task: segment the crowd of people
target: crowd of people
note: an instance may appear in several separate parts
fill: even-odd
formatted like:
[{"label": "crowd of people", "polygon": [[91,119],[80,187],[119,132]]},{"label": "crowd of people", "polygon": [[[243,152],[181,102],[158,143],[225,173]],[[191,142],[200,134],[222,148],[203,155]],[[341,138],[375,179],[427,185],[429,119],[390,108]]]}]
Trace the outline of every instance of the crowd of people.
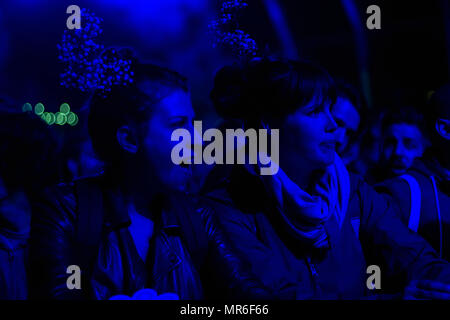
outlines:
[{"label": "crowd of people", "polygon": [[[133,81],[126,85],[114,85],[109,92],[97,91],[90,97],[87,134],[79,138],[77,153],[58,146],[51,128],[31,112],[18,112],[5,100],[1,101],[0,138],[0,299],[114,299],[150,289],[158,295],[171,293],[180,299],[240,298],[245,299],[450,299],[450,84],[436,89],[421,109],[406,104],[386,111],[369,110],[362,96],[353,85],[331,76],[324,68],[311,62],[264,57],[224,67],[216,73],[210,99],[222,121],[220,128],[279,129],[280,170],[274,175],[259,175],[258,164],[210,165],[174,164],[171,159],[173,130],[183,128],[193,132],[194,113],[187,79],[175,71],[137,60],[132,63]],[[381,272],[382,286],[370,287],[367,283],[369,266],[377,266]],[[70,265],[81,269],[80,287],[68,285]]]}]

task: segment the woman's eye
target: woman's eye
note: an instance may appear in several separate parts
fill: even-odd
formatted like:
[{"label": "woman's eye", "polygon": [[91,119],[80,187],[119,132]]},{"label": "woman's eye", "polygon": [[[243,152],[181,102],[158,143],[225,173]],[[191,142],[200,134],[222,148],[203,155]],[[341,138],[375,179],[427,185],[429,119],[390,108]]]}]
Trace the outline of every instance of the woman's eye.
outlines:
[{"label": "woman's eye", "polygon": [[189,119],[186,117],[177,117],[173,119],[170,122],[170,126],[174,128],[181,128],[187,126],[189,122]]},{"label": "woman's eye", "polygon": [[185,126],[187,122],[186,119],[178,119],[176,120],[171,122],[171,126],[176,128],[180,128]]},{"label": "woman's eye", "polygon": [[320,108],[316,108],[312,110],[311,110],[306,114],[310,116],[315,116],[319,114],[320,114],[321,111]]}]

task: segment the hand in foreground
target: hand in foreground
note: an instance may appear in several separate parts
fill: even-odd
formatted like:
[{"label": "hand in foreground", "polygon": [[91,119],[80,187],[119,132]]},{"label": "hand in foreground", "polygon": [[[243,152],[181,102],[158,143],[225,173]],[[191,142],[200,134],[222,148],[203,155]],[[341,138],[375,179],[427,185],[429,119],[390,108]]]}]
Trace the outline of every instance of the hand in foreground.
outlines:
[{"label": "hand in foreground", "polygon": [[414,280],[406,287],[404,297],[405,300],[450,300],[450,285],[441,282],[428,280]]}]

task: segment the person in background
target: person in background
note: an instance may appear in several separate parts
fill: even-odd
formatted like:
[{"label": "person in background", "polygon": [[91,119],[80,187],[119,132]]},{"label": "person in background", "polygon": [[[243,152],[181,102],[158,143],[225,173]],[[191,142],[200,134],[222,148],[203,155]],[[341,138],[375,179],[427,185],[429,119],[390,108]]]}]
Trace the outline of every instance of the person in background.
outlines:
[{"label": "person in background", "polygon": [[[217,217],[240,257],[251,266],[255,275],[281,299],[360,299],[380,292],[394,292],[408,286],[406,297],[450,298],[450,265],[438,257],[436,253],[423,239],[403,225],[387,198],[378,194],[358,176],[348,172],[343,162],[335,152],[338,126],[330,111],[335,99],[334,81],[324,69],[308,62],[261,58],[252,60],[248,64],[227,66],[217,72],[211,96],[218,113],[226,119],[240,119],[243,128],[260,128],[279,129],[279,170],[272,175],[261,175],[258,165],[215,166],[215,170],[223,170],[223,178],[207,180],[208,185],[204,189]],[[379,266],[385,276],[392,275],[399,283],[383,282],[383,291],[367,287],[367,268],[370,264]]]},{"label": "person in background", "polygon": [[363,134],[364,123],[363,114],[364,116],[362,100],[357,90],[347,83],[341,81],[336,84],[336,100],[331,109],[332,114],[338,127],[336,131],[338,136],[337,145],[337,152],[340,156],[347,167],[352,167],[353,163],[359,159],[360,147],[360,141]]},{"label": "person in background", "polygon": [[[397,172],[402,175],[386,181],[377,186],[379,191],[389,194],[398,205],[402,220],[410,229],[418,233],[429,242],[442,258],[450,261],[450,83],[435,91],[426,108],[427,112],[425,116],[426,132],[431,142],[430,148],[426,151],[421,159],[416,159],[412,165],[405,171]],[[410,125],[411,140],[416,139],[409,144],[419,144],[422,138],[416,127]],[[416,155],[420,154],[421,147],[411,148],[417,151]],[[401,167],[402,170],[406,165]]]},{"label": "person in background", "polygon": [[103,169],[103,163],[99,160],[94,151],[92,145],[91,139],[83,134],[79,133],[78,139],[73,138],[67,142],[67,146],[64,153],[66,160],[66,164],[67,174],[68,178],[67,181],[78,178],[90,176],[100,173]]},{"label": "person in background", "polygon": [[46,186],[57,183],[59,179],[59,168],[56,158],[58,148],[48,126],[39,118],[33,114],[21,112],[20,106],[14,107],[4,103],[0,103],[0,236],[0,300],[9,299],[13,300],[26,299],[28,295],[26,266],[31,214],[30,199],[33,193]]},{"label": "person in background", "polygon": [[[176,143],[170,138],[175,129],[184,128],[192,132],[194,115],[186,79],[176,72],[154,65],[141,63],[132,57],[133,84],[113,86],[109,92],[98,91],[91,102],[88,127],[94,150],[105,165],[104,173],[47,189],[42,196],[33,201],[33,217],[31,235],[32,297],[42,299],[112,299],[141,296],[143,290],[159,294],[172,293],[180,299],[198,299],[228,296],[247,298],[264,298],[271,294],[241,268],[240,262],[229,249],[208,208],[194,206],[192,199],[186,195],[191,173],[190,165],[175,165],[171,159],[171,151]],[[81,269],[81,289],[70,290],[67,284],[68,278],[67,270],[73,264]]]},{"label": "person in background", "polygon": [[397,110],[392,110],[384,116],[382,123],[382,132],[381,157],[380,162],[376,167],[372,169],[370,181],[378,182],[404,174],[413,164],[415,160],[421,158],[429,144],[424,131],[424,117],[412,108],[414,107],[405,107]]},{"label": "person in background", "polygon": [[337,126],[337,146],[336,150],[349,171],[364,177],[379,159],[378,144],[378,140],[377,123],[373,120],[380,116],[377,112],[368,110],[363,98],[356,88],[345,81],[336,80],[336,100],[331,108],[332,115],[336,122]]}]

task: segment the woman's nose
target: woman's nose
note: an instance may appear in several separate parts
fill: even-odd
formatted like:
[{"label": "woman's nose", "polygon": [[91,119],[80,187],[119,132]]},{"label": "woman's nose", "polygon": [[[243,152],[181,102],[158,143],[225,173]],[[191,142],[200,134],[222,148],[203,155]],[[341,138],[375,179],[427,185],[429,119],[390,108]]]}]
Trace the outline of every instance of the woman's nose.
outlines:
[{"label": "woman's nose", "polygon": [[337,130],[338,126],[332,114],[328,108],[325,113],[326,115],[327,120],[326,129],[329,132],[333,132]]}]

